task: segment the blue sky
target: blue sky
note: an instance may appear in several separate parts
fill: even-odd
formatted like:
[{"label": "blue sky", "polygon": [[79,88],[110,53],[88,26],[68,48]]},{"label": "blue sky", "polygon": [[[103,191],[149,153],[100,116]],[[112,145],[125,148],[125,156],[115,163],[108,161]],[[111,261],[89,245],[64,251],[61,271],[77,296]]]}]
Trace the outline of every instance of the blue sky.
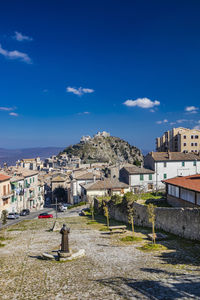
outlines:
[{"label": "blue sky", "polygon": [[155,138],[169,128],[182,126],[192,128],[200,126],[199,108],[200,90],[199,80],[200,60],[200,2],[192,0],[188,1],[143,1],[101,0],[93,1],[43,0],[15,1],[10,0],[1,2],[0,22],[0,148],[14,148],[46,146],[64,146],[78,142],[82,135],[92,134],[102,130],[109,131],[113,136],[118,136],[143,149],[155,149]]}]

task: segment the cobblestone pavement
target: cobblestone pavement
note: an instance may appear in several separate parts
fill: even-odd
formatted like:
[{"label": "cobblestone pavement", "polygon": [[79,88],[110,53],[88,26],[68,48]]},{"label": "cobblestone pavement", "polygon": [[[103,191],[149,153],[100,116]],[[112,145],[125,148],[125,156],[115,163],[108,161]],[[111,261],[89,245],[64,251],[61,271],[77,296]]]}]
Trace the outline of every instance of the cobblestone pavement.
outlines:
[{"label": "cobblestone pavement", "polygon": [[[53,220],[35,220],[25,221],[5,230],[0,235],[10,239],[3,241],[6,245],[0,249],[1,253],[0,260],[1,273],[0,280],[0,299],[14,299],[18,300],[35,299],[49,300],[72,299],[114,299],[200,299],[200,280],[199,255],[194,259],[190,258],[191,247],[189,242],[180,241],[184,246],[184,250],[174,247],[176,240],[169,240],[167,245],[169,250],[164,252],[146,253],[137,249],[138,244],[120,242],[121,235],[117,234],[110,235],[105,231],[99,231],[103,224],[90,225],[86,217],[59,218],[60,227],[64,221],[71,227],[70,240],[71,250],[86,249],[86,256],[80,259],[68,262],[47,261],[39,259],[42,252],[54,253],[59,248],[61,236],[58,232],[49,232],[48,229],[52,226]],[[193,253],[200,253],[198,244],[192,244]]]}]

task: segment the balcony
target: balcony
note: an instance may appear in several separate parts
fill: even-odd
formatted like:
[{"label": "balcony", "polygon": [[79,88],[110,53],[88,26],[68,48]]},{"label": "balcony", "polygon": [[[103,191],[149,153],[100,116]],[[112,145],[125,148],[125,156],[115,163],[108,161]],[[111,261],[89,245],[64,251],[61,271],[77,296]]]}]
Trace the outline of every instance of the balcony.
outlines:
[{"label": "balcony", "polygon": [[4,195],[2,195],[2,199],[5,200],[9,198],[13,195],[13,192],[10,192]]}]

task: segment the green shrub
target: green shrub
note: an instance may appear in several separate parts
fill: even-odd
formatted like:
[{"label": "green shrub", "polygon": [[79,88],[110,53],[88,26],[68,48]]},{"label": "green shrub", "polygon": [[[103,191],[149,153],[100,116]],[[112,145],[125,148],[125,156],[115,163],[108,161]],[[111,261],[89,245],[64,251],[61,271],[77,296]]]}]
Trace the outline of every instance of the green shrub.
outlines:
[{"label": "green shrub", "polygon": [[166,250],[168,249],[164,246],[160,244],[146,244],[140,247],[137,247],[138,250],[145,251],[145,252],[158,251]]},{"label": "green shrub", "polygon": [[144,240],[140,237],[132,236],[127,236],[120,239],[122,242],[128,242],[136,241],[140,241]]}]

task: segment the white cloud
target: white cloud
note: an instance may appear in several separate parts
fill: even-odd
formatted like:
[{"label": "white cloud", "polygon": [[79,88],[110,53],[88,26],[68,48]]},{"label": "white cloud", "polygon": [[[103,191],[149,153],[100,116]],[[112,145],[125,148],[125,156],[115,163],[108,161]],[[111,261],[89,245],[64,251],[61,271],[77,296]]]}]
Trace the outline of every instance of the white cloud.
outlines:
[{"label": "white cloud", "polygon": [[93,89],[78,87],[80,88],[68,87],[67,86],[66,91],[74,94],[80,96],[82,96],[83,94],[92,93],[95,91]]},{"label": "white cloud", "polygon": [[24,35],[21,33],[17,31],[15,31],[15,35],[13,37],[15,40],[20,41],[31,41],[34,39],[28,36]]},{"label": "white cloud", "polygon": [[192,106],[187,106],[185,109],[186,112],[193,113],[197,113],[198,107]]},{"label": "white cloud", "polygon": [[160,105],[160,102],[156,100],[154,101],[149,100],[151,99],[145,98],[139,98],[135,100],[130,100],[130,99],[125,101],[123,104],[130,107],[134,107],[136,106],[147,109],[148,108],[154,108],[152,107]]},{"label": "white cloud", "polygon": [[160,124],[164,124],[169,122],[167,121],[169,120],[165,119],[161,121],[158,121],[155,123]]},{"label": "white cloud", "polygon": [[16,108],[10,107],[0,107],[0,111],[11,111],[15,109]]},{"label": "white cloud", "polygon": [[16,113],[12,112],[8,114],[11,116],[13,116],[17,117],[19,115]]},{"label": "white cloud", "polygon": [[91,113],[87,111],[83,112],[78,113],[78,115],[89,115]]},{"label": "white cloud", "polygon": [[17,51],[18,50],[10,51],[6,50],[2,48],[1,43],[0,45],[0,54],[1,54],[5,57],[9,59],[19,59],[19,60],[24,62],[30,64],[32,63],[31,58],[25,53]]}]

